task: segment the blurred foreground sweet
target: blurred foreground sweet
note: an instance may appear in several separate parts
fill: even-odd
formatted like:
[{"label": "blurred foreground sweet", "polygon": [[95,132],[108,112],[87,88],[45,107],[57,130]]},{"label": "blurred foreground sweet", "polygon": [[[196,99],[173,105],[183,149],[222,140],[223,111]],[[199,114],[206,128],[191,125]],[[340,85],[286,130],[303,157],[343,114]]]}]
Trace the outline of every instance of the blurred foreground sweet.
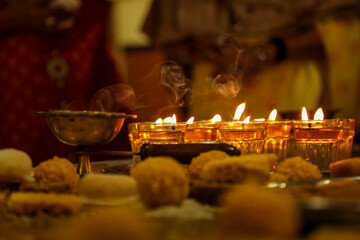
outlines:
[{"label": "blurred foreground sweet", "polygon": [[11,212],[18,214],[33,214],[44,213],[57,215],[60,214],[73,214],[79,211],[82,205],[82,202],[80,198],[74,195],[68,194],[42,193],[18,192],[13,192],[9,197],[7,204],[7,209]]},{"label": "blurred foreground sweet", "polygon": [[185,240],[195,239],[198,240],[204,239],[209,240],[210,236],[218,235],[218,222],[219,212],[221,212],[220,208],[199,203],[195,199],[187,198],[180,206],[172,205],[163,206],[156,208],[148,209],[145,214],[148,219],[158,227],[160,236],[164,237],[160,239]]},{"label": "blurred foreground sweet", "polygon": [[130,176],[120,175],[93,174],[86,174],[80,181],[78,192],[78,194],[86,203],[95,204],[116,205],[125,202],[138,195],[137,187],[135,179]]},{"label": "blurred foreground sweet", "polygon": [[[281,239],[290,239],[298,234],[300,219],[300,215],[295,201],[289,195],[273,191],[259,186],[249,185],[242,185],[229,192],[224,199],[222,204],[223,208],[223,213],[221,217],[221,232],[224,236],[233,237],[237,237],[242,236],[244,240],[258,235],[259,239],[269,239],[272,237],[277,237]],[[243,239],[241,238],[233,238],[236,239]]]},{"label": "blurred foreground sweet", "polygon": [[305,160],[300,157],[292,157],[285,160],[279,163],[275,170],[274,174],[271,175],[270,181],[275,182],[300,181],[301,180],[314,180],[321,179],[323,176],[317,166]]},{"label": "blurred foreground sweet", "polygon": [[0,149],[0,182],[4,183],[8,183],[15,182],[15,183],[22,182],[28,178],[29,178],[32,170],[32,161],[28,154],[22,151],[14,149],[9,148],[5,149]]},{"label": "blurred foreground sweet", "polygon": [[131,171],[131,175],[136,179],[139,193],[140,199],[147,207],[155,207],[165,205],[172,205],[170,204],[179,205],[188,196],[189,190],[188,181],[183,166],[174,159],[170,157],[149,157],[134,167]]},{"label": "blurred foreground sweet", "polygon": [[344,159],[330,164],[330,173],[331,177],[345,177],[356,176],[360,176],[360,158],[350,158],[348,159]]},{"label": "blurred foreground sweet", "polygon": [[265,184],[268,180],[274,163],[277,159],[277,156],[273,154],[250,154],[252,155],[234,156],[229,156],[219,161],[209,161],[203,168],[201,172],[201,176],[199,180],[193,182],[191,188],[192,196],[200,202],[213,205],[219,205],[219,200],[223,195],[237,185],[240,184],[250,183],[255,184]]},{"label": "blurred foreground sweet", "polygon": [[277,159],[277,156],[273,154],[252,154],[254,155],[235,156],[231,156],[226,158],[221,161],[212,161],[205,165],[201,174],[202,181],[209,183],[243,183],[247,182],[256,183],[265,183],[268,179],[274,163]]},{"label": "blurred foreground sweet", "polygon": [[154,230],[151,223],[142,215],[133,211],[115,208],[98,208],[90,212],[86,212],[66,219],[60,224],[58,224],[39,233],[36,239],[57,240],[117,240],[121,239],[128,240],[154,240],[156,239]]},{"label": "blurred foreground sweet", "polygon": [[25,184],[21,186],[22,190],[27,191],[32,191],[55,192],[67,192],[74,193],[77,189],[79,182],[79,176],[76,171],[75,167],[68,159],[55,156],[54,158],[45,161],[41,163],[35,168],[34,173],[35,183]]},{"label": "blurred foreground sweet", "polygon": [[82,218],[75,218],[72,224],[72,230],[71,234],[74,239],[95,240],[103,239],[106,240],[116,240],[120,239],[133,240],[148,240],[155,239],[153,230],[150,223],[142,216],[132,211],[128,211],[124,209],[110,209],[108,210],[103,210],[94,213]]},{"label": "blurred foreground sweet", "polygon": [[190,181],[199,180],[200,180],[201,176],[204,166],[210,162],[222,160],[230,156],[225,152],[216,150],[211,150],[213,151],[205,152],[201,153],[200,155],[192,159],[188,169],[188,173],[190,180]]}]

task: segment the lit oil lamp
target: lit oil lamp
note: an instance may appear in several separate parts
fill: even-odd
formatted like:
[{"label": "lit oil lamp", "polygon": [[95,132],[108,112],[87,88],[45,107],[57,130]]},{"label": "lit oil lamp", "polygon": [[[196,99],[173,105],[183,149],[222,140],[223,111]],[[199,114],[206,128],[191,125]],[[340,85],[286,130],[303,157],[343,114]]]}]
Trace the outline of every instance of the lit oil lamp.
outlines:
[{"label": "lit oil lamp", "polygon": [[339,144],[342,137],[342,125],[340,119],[325,119],[321,108],[317,110],[314,116],[314,120],[308,120],[308,116],[305,108],[303,106],[302,115],[302,120],[293,120],[294,134],[298,154],[307,160],[317,165],[322,170],[329,170],[330,163],[337,161],[339,156]]},{"label": "lit oil lamp", "polygon": [[290,120],[286,120],[278,121],[276,120],[277,114],[277,110],[275,109],[273,110],[272,110],[268,118],[267,125],[266,124],[267,130],[264,148],[264,153],[272,153],[276,154],[279,158],[279,162],[285,159],[286,157],[287,149],[287,145],[290,137],[291,131],[291,125],[292,125]]},{"label": "lit oil lamp", "polygon": [[138,130],[139,138],[142,143],[178,143],[182,142],[184,137],[185,123],[177,123],[175,113],[172,117],[168,117],[163,120],[159,119],[153,123],[146,122],[138,124]]},{"label": "lit oil lamp", "polygon": [[222,120],[220,115],[216,114],[211,120],[201,121],[194,121],[193,117],[189,119],[186,123],[184,138],[185,143],[204,142],[216,142],[218,137],[217,136],[218,123]]},{"label": "lit oil lamp", "polygon": [[[139,153],[141,146],[145,143],[150,143],[173,144],[182,143],[184,139],[185,123],[177,123],[175,113],[173,116],[163,119],[159,118],[154,122],[141,122],[131,123],[128,125],[129,133],[129,138],[133,154],[134,153]],[[133,159],[136,164],[140,161],[140,157],[138,155],[134,155]]]},{"label": "lit oil lamp", "polygon": [[218,133],[219,141],[236,147],[240,150],[242,154],[263,153],[264,147],[264,141],[266,134],[266,123],[261,121],[256,121],[250,122],[250,116],[247,116],[244,121],[240,121],[241,116],[245,109],[245,103],[241,103],[237,108],[234,116],[233,121],[220,122],[219,124]]}]

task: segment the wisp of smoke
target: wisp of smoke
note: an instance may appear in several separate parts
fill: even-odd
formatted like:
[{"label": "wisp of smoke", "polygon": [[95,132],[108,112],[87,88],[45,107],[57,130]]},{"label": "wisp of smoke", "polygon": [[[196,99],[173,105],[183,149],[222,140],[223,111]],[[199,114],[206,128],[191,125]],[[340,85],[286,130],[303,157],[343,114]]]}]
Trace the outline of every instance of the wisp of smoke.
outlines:
[{"label": "wisp of smoke", "polygon": [[90,102],[89,106],[89,110],[93,111],[97,111],[114,112],[124,111],[124,109],[133,109],[135,106],[135,94],[133,89],[129,85],[125,84],[114,84],[116,85],[111,85],[101,89],[95,93]]},{"label": "wisp of smoke", "polygon": [[192,99],[191,92],[190,82],[185,76],[183,72],[181,67],[173,61],[167,61],[162,65],[161,70],[160,82],[170,90],[172,94],[173,100],[173,104],[181,106],[191,103]]},{"label": "wisp of smoke", "polygon": [[214,90],[215,91],[220,94],[226,97],[236,97],[238,94],[241,88],[238,79],[237,80],[233,74],[228,74],[224,73],[226,74],[220,74],[215,77],[212,82],[212,86]]}]

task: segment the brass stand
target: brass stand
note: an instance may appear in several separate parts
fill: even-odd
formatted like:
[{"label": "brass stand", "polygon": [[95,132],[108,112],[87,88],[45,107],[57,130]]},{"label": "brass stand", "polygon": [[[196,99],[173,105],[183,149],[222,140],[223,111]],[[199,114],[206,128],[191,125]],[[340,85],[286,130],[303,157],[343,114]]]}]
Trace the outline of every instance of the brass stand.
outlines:
[{"label": "brass stand", "polygon": [[89,152],[83,149],[82,149],[78,152],[77,153],[78,163],[77,168],[77,172],[81,177],[89,173],[93,173],[90,162],[90,157]]}]

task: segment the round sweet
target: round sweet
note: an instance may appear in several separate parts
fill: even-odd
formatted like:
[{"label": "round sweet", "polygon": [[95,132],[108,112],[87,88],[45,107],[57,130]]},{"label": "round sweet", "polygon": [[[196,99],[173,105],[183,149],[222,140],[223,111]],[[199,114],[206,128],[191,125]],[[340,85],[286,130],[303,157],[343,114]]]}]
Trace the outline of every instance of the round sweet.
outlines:
[{"label": "round sweet", "polygon": [[11,212],[22,215],[33,214],[40,214],[45,213],[54,215],[65,214],[73,214],[77,213],[80,209],[82,205],[81,199],[77,196],[73,194],[57,194],[53,193],[33,192],[12,192],[6,204],[7,209]]},{"label": "round sweet", "polygon": [[230,156],[226,158],[221,161],[213,161],[205,165],[205,166],[202,172],[201,178],[204,182],[211,183],[242,183],[249,182],[261,184],[265,183],[268,179],[274,163],[277,159],[277,156],[273,154],[249,154],[241,156]]},{"label": "round sweet", "polygon": [[185,173],[185,169],[174,158],[163,156],[158,157],[149,157],[134,167],[131,171],[131,175],[135,178],[137,182],[140,199],[147,207],[155,207],[165,205],[179,205],[187,196],[189,192],[188,180]]},{"label": "round sweet", "polygon": [[355,158],[350,158],[337,161],[338,162],[331,163],[329,167],[330,169],[330,173],[331,177],[342,177],[359,176],[360,174],[360,158],[358,157],[353,157]]},{"label": "round sweet", "polygon": [[137,187],[135,179],[130,176],[120,175],[93,174],[86,174],[80,181],[78,190],[78,194],[89,202],[97,203],[104,202],[116,202],[123,199],[133,196],[137,196]]},{"label": "round sweet", "polygon": [[188,169],[188,173],[190,180],[200,180],[201,178],[201,174],[205,165],[213,161],[218,161],[224,159],[229,156],[228,154],[222,151],[216,150],[212,150],[207,152],[202,153],[198,156],[192,159],[191,164],[190,164]]},{"label": "round sweet", "polygon": [[45,161],[41,163],[35,168],[34,173],[34,177],[37,183],[48,185],[57,185],[59,184],[67,186],[70,192],[75,192],[78,186],[79,180],[79,176],[76,171],[75,167],[68,159],[55,156],[54,158]]},{"label": "round sweet", "polygon": [[323,176],[317,165],[311,163],[305,160],[300,157],[293,157],[284,160],[276,167],[275,172],[271,177],[270,181],[275,182],[295,181],[304,180],[314,180],[321,179]]},{"label": "round sweet", "polygon": [[0,149],[0,182],[21,182],[30,176],[32,169],[32,161],[28,154],[22,151],[15,149],[9,148],[5,149]]},{"label": "round sweet", "polygon": [[221,217],[221,231],[225,234],[232,236],[241,236],[278,237],[282,239],[290,239],[297,234],[299,227],[300,214],[299,214],[296,203],[290,196],[284,193],[277,192],[258,186],[242,185],[227,194],[223,203],[223,213]]}]

